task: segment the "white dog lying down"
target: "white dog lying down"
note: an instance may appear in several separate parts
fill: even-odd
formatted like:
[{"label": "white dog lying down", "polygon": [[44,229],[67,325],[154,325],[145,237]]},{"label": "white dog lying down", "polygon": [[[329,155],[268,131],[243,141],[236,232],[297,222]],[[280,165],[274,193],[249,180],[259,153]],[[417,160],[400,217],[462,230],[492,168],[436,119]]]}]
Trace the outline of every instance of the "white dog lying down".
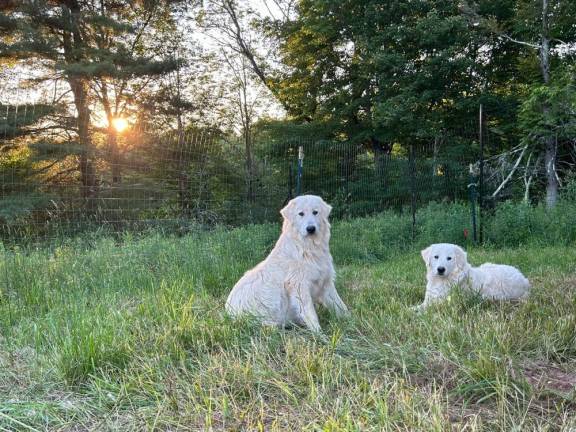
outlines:
[{"label": "white dog lying down", "polygon": [[314,304],[320,303],[340,315],[348,315],[348,309],[339,296],[334,285],[335,273],[331,254],[329,250],[330,226],[328,219],[331,209],[319,196],[305,195],[291,200],[281,212],[284,219],[281,235],[274,248],[266,259],[244,275],[233,288],[226,302],[226,309],[230,315],[250,314],[260,319],[264,324],[283,326],[292,323],[304,325],[314,332],[321,331]]},{"label": "white dog lying down", "polygon": [[474,269],[467,261],[467,253],[457,245],[443,243],[432,245],[420,252],[427,266],[427,284],[424,302],[416,309],[422,309],[434,302],[439,301],[447,297],[452,287],[458,285],[479,293],[483,298],[498,300],[508,300],[525,298],[529,295],[530,283],[519,270],[511,266],[486,263]]}]

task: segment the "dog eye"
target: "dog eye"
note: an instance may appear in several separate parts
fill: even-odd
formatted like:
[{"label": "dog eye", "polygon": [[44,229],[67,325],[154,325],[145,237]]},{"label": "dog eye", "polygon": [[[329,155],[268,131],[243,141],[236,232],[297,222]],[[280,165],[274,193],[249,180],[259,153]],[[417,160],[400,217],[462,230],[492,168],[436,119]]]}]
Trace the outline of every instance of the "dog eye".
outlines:
[{"label": "dog eye", "polygon": [[433,257],[436,259],[437,259],[440,257],[437,255]]},{"label": "dog eye", "polygon": [[315,210],[311,213],[313,213],[313,215],[317,215],[318,213],[319,212]]},{"label": "dog eye", "polygon": [[299,216],[304,216],[304,212],[299,212],[299,214],[298,212]]},{"label": "dog eye", "polygon": [[447,259],[449,262],[452,258],[453,257],[447,257]]}]

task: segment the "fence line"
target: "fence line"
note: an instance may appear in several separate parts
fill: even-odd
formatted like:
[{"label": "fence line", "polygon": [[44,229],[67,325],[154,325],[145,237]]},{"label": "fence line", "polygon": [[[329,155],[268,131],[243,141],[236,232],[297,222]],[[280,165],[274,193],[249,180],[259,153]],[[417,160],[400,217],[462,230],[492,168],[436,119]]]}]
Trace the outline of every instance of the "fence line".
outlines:
[{"label": "fence line", "polygon": [[[501,137],[487,128],[482,107],[478,122],[455,130],[440,130],[437,134],[402,145],[395,143],[379,149],[370,144],[278,134],[252,136],[250,146],[240,137],[230,136],[209,128],[160,127],[161,122],[137,117],[121,128],[90,125],[91,144],[87,148],[79,138],[78,115],[67,106],[60,107],[41,102],[17,104],[13,98],[0,104],[0,240],[7,244],[51,242],[63,237],[96,231],[113,235],[157,229],[175,233],[185,233],[192,229],[219,225],[230,226],[279,221],[278,211],[290,198],[301,193],[319,194],[334,206],[334,219],[366,216],[389,209],[410,216],[413,237],[418,227],[417,210],[431,202],[478,201],[478,207],[470,210],[479,241],[484,240],[482,218],[495,199],[516,195],[521,181],[526,185],[526,196],[537,180],[537,163],[515,173],[520,145],[504,153],[494,152]],[[33,99],[17,90],[14,97],[24,100]],[[61,101],[64,95],[58,95],[55,86],[53,99]],[[165,124],[181,124],[168,116]],[[470,184],[477,184],[477,190],[470,190]]]},{"label": "fence line", "polygon": [[[2,107],[0,121],[4,137],[0,142],[0,237],[6,243],[49,241],[93,230],[114,234],[155,228],[183,234],[193,227],[218,225],[235,226],[244,224],[277,221],[279,209],[292,197],[301,193],[319,194],[334,205],[334,218],[365,216],[385,210],[411,214],[413,235],[417,227],[416,210],[430,201],[467,200],[468,165],[476,162],[477,131],[470,127],[451,132],[443,131],[442,136],[413,143],[408,146],[392,145],[383,153],[369,146],[334,140],[308,139],[286,136],[269,139],[255,137],[250,156],[242,139],[224,135],[209,129],[170,130],[164,134],[140,122],[112,133],[106,128],[92,128],[92,147],[88,150],[71,135],[66,136],[50,118],[38,127],[34,117],[46,107],[26,104]],[[87,174],[83,171],[88,163],[91,168]]]}]

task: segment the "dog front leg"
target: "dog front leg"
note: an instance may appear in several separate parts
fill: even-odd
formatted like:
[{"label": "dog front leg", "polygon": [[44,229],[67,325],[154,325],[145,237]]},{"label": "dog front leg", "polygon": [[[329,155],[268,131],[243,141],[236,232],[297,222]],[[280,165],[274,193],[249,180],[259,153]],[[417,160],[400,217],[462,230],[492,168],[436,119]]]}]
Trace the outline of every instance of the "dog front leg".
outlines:
[{"label": "dog front leg", "polygon": [[423,303],[417,306],[413,307],[414,310],[419,311],[426,309],[430,305],[441,301],[447,297],[449,292],[449,287],[445,285],[434,285],[432,286],[427,286],[425,297]]},{"label": "dog front leg", "polygon": [[295,293],[296,313],[298,316],[298,320],[302,322],[307,328],[316,333],[321,333],[321,329],[316,311],[314,307],[314,303],[309,290],[299,285]]},{"label": "dog front leg", "polygon": [[340,297],[335,287],[333,279],[327,283],[325,290],[321,299],[320,300],[321,304],[335,313],[339,317],[345,317],[351,315],[346,305]]}]

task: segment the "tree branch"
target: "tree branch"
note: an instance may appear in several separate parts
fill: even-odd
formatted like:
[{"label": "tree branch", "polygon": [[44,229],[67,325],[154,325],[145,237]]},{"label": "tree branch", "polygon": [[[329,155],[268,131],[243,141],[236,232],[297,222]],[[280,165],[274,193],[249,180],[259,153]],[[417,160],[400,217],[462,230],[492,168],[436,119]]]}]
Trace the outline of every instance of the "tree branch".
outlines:
[{"label": "tree branch", "polygon": [[521,153],[508,175],[492,195],[493,196],[490,197],[495,198],[508,182],[509,181],[519,165],[521,160],[523,157],[527,148],[529,148],[527,144],[523,149]]},{"label": "tree branch", "polygon": [[511,37],[505,33],[500,33],[499,36],[504,38],[511,42],[525,46],[527,46],[531,48],[539,50],[541,48],[540,44],[535,44],[523,41],[518,40]]}]

